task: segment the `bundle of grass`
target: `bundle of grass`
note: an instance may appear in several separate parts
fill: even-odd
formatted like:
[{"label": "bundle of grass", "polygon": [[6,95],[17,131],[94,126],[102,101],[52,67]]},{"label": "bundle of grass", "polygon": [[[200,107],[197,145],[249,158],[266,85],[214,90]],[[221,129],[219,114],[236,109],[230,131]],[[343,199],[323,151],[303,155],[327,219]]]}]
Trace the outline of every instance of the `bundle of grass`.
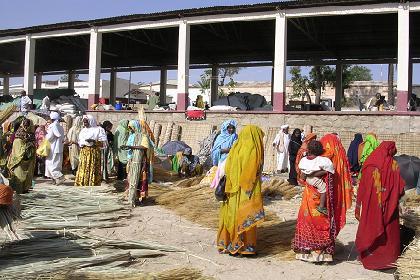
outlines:
[{"label": "bundle of grass", "polygon": [[191,178],[187,178],[179,181],[174,184],[174,187],[184,188],[188,188],[192,186],[198,186],[204,177],[204,175],[200,175],[202,176],[196,176]]},{"label": "bundle of grass", "polygon": [[[215,233],[218,226],[220,203],[214,197],[214,190],[200,185],[196,185],[188,188],[178,189],[153,186],[149,189],[150,196],[154,197],[157,204],[161,205],[166,208],[172,210],[179,215],[191,221],[199,224],[205,227],[213,229]],[[263,255],[274,255],[284,260],[290,260],[294,258],[294,253],[290,250],[291,246],[291,241],[294,235],[296,221],[282,222],[274,213],[267,212],[265,221],[258,229],[258,252]]]},{"label": "bundle of grass", "polygon": [[187,268],[179,268],[165,271],[157,273],[143,273],[137,270],[116,271],[112,269],[104,271],[82,271],[69,274],[62,278],[63,280],[72,279],[99,280],[103,280],[107,279],[112,280],[150,280],[154,279],[165,280],[211,280],[215,278],[203,276],[202,272],[198,270],[191,268],[185,267]]},{"label": "bundle of grass", "polygon": [[407,209],[406,210],[404,214],[401,217],[402,220],[404,225],[405,226],[412,229],[416,232],[416,235],[420,237],[420,209],[418,206],[417,208]]},{"label": "bundle of grass", "polygon": [[420,254],[419,256],[420,248],[420,239],[415,239],[406,249],[404,253],[400,257],[397,261],[397,268],[396,275],[400,280],[409,279],[420,279]]},{"label": "bundle of grass", "polygon": [[4,109],[5,110],[0,111],[0,124],[2,124],[10,117],[11,117],[14,112],[17,108],[18,107],[14,104],[12,104],[10,105]]},{"label": "bundle of grass", "polygon": [[280,196],[284,199],[289,200],[296,196],[299,192],[299,188],[298,188],[290,184],[287,180],[279,178],[274,177],[267,181],[263,182],[262,187],[262,192],[264,196],[272,197],[273,198],[279,196]]},{"label": "bundle of grass", "polygon": [[154,165],[153,168],[153,177],[154,181],[159,182],[174,182],[179,180],[179,177],[177,173],[170,170],[167,170],[158,165]]},{"label": "bundle of grass", "polygon": [[158,257],[165,254],[165,252],[182,252],[183,250],[172,247],[140,241],[130,241],[126,242],[118,240],[114,240],[86,235],[80,235],[68,232],[64,233],[48,232],[31,232],[28,237],[21,240],[5,244],[1,247],[0,254],[0,270],[11,279],[17,279],[22,277],[47,276],[53,279],[58,279],[70,273],[77,272],[79,269],[93,267],[100,269],[107,270],[108,266],[116,267],[130,264],[137,259],[154,257]]}]

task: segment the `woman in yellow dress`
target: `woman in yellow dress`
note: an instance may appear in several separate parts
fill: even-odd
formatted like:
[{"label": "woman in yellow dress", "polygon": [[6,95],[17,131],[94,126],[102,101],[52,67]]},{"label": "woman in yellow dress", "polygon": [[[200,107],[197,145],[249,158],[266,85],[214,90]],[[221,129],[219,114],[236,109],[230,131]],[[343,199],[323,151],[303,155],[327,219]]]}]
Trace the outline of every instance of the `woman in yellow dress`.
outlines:
[{"label": "woman in yellow dress", "polygon": [[261,189],[261,173],[263,165],[264,155],[263,139],[264,135],[263,131],[257,126],[249,125],[242,129],[237,140],[231,149],[225,166],[226,182],[225,188],[226,198],[222,205],[220,210],[219,227],[217,238],[217,244],[219,252],[223,253],[249,255],[256,254],[256,226],[263,222],[265,217]]},{"label": "woman in yellow dress", "polygon": [[80,149],[79,166],[76,174],[75,183],[76,186],[99,186],[101,183],[101,149],[107,146],[107,138],[104,129],[96,124],[97,123],[93,116],[87,114],[83,119],[84,128],[80,132],[78,142]]}]

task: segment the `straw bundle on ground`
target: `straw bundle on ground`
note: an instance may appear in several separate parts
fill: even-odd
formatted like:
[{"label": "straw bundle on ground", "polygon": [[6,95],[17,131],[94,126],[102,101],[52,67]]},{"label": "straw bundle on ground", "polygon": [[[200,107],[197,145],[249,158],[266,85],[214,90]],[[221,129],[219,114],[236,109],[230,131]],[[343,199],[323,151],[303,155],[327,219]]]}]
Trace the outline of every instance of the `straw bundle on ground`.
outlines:
[{"label": "straw bundle on ground", "polygon": [[169,170],[167,170],[162,167],[158,165],[153,165],[153,177],[154,181],[159,182],[174,182],[179,180],[180,179],[177,173]]},{"label": "straw bundle on ground", "polygon": [[155,144],[156,146],[161,147],[160,137],[161,135],[162,125],[157,123],[156,123],[154,127],[153,132],[155,139],[156,143]]},{"label": "straw bundle on ground", "polygon": [[420,239],[415,239],[407,248],[397,261],[397,269],[396,274],[400,280],[410,279],[420,279],[420,254],[419,256],[420,248]]},{"label": "straw bundle on ground", "polygon": [[203,276],[202,272],[192,268],[178,268],[170,270],[157,273],[142,273],[138,271],[134,270],[118,271],[116,272],[112,270],[102,271],[82,271],[66,275],[66,278],[61,279],[74,279],[97,280],[103,280],[107,279],[114,280],[176,280],[210,280],[215,278]]},{"label": "straw bundle on ground", "polygon": [[[174,211],[179,215],[191,221],[212,229],[216,230],[218,225],[220,204],[214,197],[214,190],[202,185],[195,185],[188,188],[173,188],[153,186],[149,189],[149,194],[155,198],[156,203]],[[266,213],[266,220],[258,230],[258,252],[263,255],[275,255],[282,259],[293,259],[295,254],[290,250],[291,241],[293,237],[295,229],[295,221],[281,222],[275,214],[271,213]]]},{"label": "straw bundle on ground", "polygon": [[166,142],[171,141],[172,131],[172,127],[173,129],[174,124],[173,122],[169,122],[166,126],[165,132],[165,136],[164,134],[162,139],[161,137],[162,144],[165,144]]},{"label": "straw bundle on ground", "polygon": [[[178,181],[174,184],[174,187],[185,188],[190,188],[188,187],[199,185],[202,180],[203,179],[205,175],[200,175],[202,176],[191,177],[193,178],[188,178]],[[203,187],[202,184],[201,187]]]},{"label": "straw bundle on ground", "polygon": [[57,186],[53,188],[46,186],[37,186],[33,191],[22,196],[22,216],[24,220],[24,228],[30,230],[59,230],[64,228],[69,229],[101,228],[108,227],[114,227],[123,223],[124,219],[131,216],[130,209],[125,205],[116,197],[105,192],[110,190],[98,187],[93,188]]},{"label": "straw bundle on ground", "polygon": [[149,123],[149,127],[153,133],[154,129],[154,128],[156,124],[156,121],[154,120],[150,120]]},{"label": "straw bundle on ground", "polygon": [[290,184],[287,180],[279,178],[274,177],[267,181],[263,182],[262,187],[262,192],[264,196],[273,197],[281,196],[283,198],[287,200],[289,200],[294,197],[299,193],[301,192],[298,187],[296,187]]},{"label": "straw bundle on ground", "polygon": [[418,208],[410,208],[406,209],[404,213],[402,214],[401,218],[405,226],[414,230],[415,230],[416,234],[416,235],[420,237],[420,207],[416,207]]},{"label": "straw bundle on ground", "polygon": [[71,233],[39,232],[34,232],[31,237],[3,245],[0,251],[0,269],[4,275],[8,276],[12,279],[16,279],[23,276],[29,277],[42,275],[49,276],[62,276],[82,268],[107,266],[111,265],[115,266],[131,264],[133,260],[140,258],[161,256],[166,252],[182,252],[183,250],[171,247],[166,247],[162,245],[134,241],[126,242],[118,240],[113,240],[85,235],[79,235]]},{"label": "straw bundle on ground", "polygon": [[172,130],[172,132],[171,136],[170,141],[178,141],[180,140],[181,130],[181,126],[179,125],[175,125]]}]

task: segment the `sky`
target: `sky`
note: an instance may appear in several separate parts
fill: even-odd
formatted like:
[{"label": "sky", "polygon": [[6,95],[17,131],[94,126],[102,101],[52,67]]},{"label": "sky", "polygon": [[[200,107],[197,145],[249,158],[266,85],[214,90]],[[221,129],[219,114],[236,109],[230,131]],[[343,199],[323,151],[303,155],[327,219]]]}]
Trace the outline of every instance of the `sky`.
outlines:
[{"label": "sky", "polygon": [[[132,14],[159,12],[180,9],[205,7],[212,6],[222,6],[272,2],[275,0],[160,0],[52,0],[0,0],[0,11],[2,11],[0,18],[0,29],[7,29],[16,28],[70,21],[94,19],[108,17]],[[270,67],[255,67],[243,69],[236,78],[237,81],[269,81],[271,78],[271,71]],[[146,83],[159,80],[159,72],[138,72],[132,74],[132,81],[135,83],[142,82]],[[377,81],[387,81],[387,65],[367,65],[371,70],[373,75],[373,79]],[[195,83],[203,71],[195,70],[190,72],[190,82]],[[414,75],[414,83],[420,83],[420,78],[415,78],[420,71],[419,65],[415,65],[413,73]],[[167,74],[169,79],[176,79],[176,71],[171,71]],[[129,73],[121,73],[117,76],[128,79]],[[52,80],[58,78],[55,76],[50,76],[43,79]],[[13,81],[18,81],[21,79],[16,79]]]}]

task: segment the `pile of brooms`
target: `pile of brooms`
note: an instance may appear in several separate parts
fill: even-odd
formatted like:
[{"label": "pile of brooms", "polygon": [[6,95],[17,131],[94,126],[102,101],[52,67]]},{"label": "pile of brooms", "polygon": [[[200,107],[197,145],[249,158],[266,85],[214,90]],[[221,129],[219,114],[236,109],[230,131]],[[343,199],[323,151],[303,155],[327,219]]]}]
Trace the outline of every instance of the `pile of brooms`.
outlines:
[{"label": "pile of brooms", "polygon": [[419,256],[420,248],[420,195],[416,194],[415,190],[406,192],[406,198],[404,204],[405,208],[404,212],[401,217],[401,219],[404,225],[405,226],[414,230],[416,235],[416,237],[406,249],[397,262],[397,270],[396,274],[399,279],[420,279],[420,254]]},{"label": "pile of brooms", "polygon": [[[131,214],[129,208],[125,205],[114,195],[109,194],[109,189],[101,188],[47,187],[37,186],[34,191],[22,196],[22,223],[19,227],[22,231],[18,232],[21,240],[3,243],[0,247],[0,278],[5,279],[19,279],[23,277],[27,279],[209,279],[203,277],[200,271],[192,269],[179,269],[153,274],[144,273],[139,270],[127,268],[132,264],[139,262],[145,258],[158,257],[164,255],[168,252],[184,252],[183,249],[140,241],[127,241],[115,240],[94,236],[87,233],[86,229],[93,228],[115,227],[124,224]],[[0,240],[6,241],[3,235]]]},{"label": "pile of brooms", "polygon": [[[194,179],[194,178],[185,181],[184,186],[169,188],[165,186],[154,185],[150,187],[149,194],[154,198],[156,203],[168,209],[189,220],[216,231],[218,225],[220,204],[214,197],[214,190],[210,189],[208,185],[192,184],[192,180],[198,181],[202,177]],[[275,214],[268,212],[264,223],[258,229],[258,251],[260,255],[274,255],[279,258],[285,260],[290,260],[294,258],[294,254],[291,250],[291,241],[294,236],[296,221],[286,221],[282,222]],[[264,183],[262,192],[266,196],[272,196],[293,197],[299,192],[296,190],[292,190],[293,186],[287,185],[280,179],[275,179],[270,182]]]}]

